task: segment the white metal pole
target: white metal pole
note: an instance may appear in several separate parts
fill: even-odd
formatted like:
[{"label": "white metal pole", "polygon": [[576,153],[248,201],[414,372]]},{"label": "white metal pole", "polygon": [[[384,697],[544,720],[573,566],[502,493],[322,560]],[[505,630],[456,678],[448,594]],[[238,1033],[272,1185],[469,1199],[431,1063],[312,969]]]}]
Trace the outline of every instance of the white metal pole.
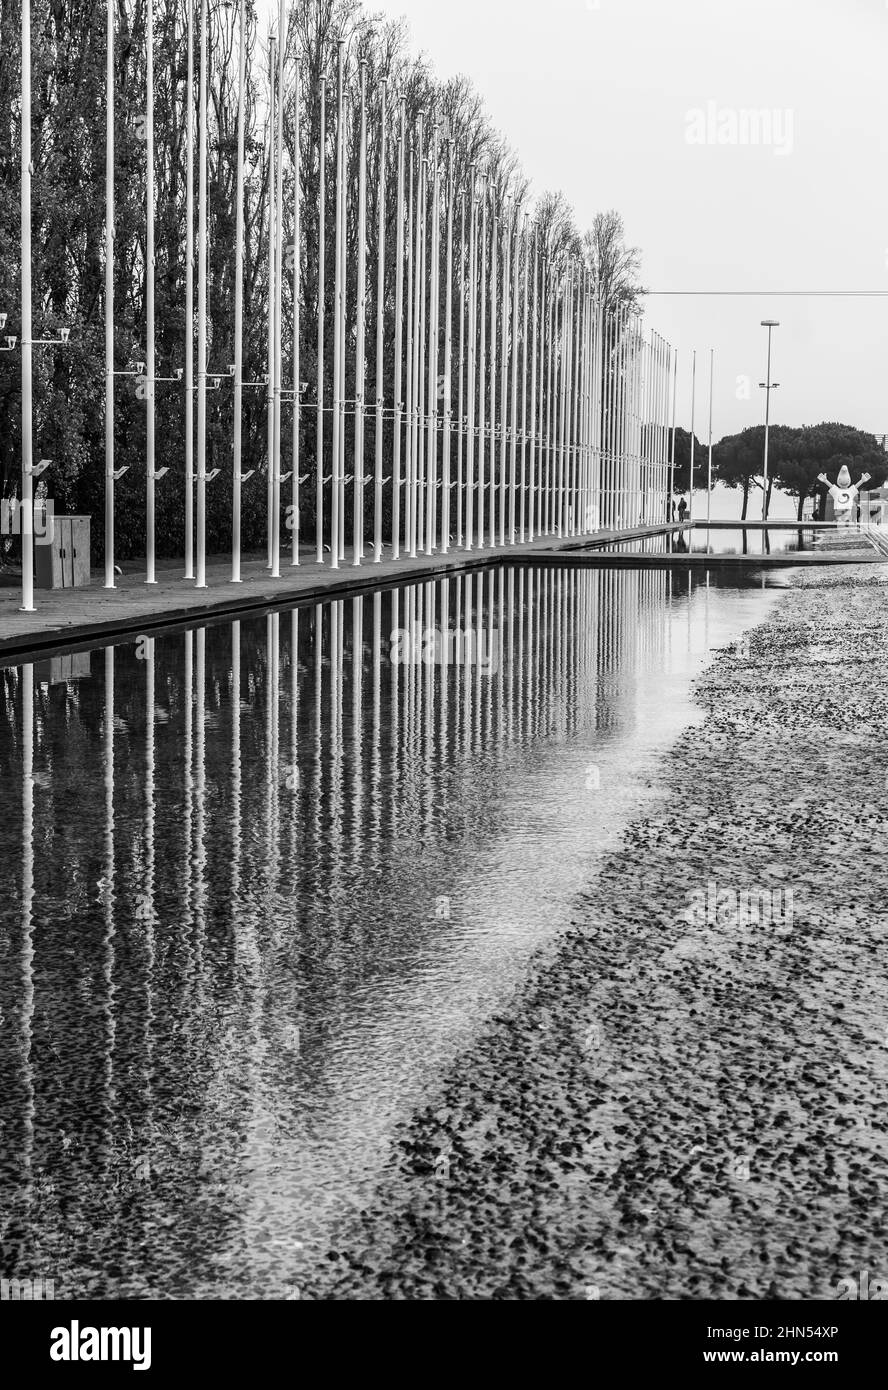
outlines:
[{"label": "white metal pole", "polygon": [[439,194],[438,125],[434,123],[429,155],[431,182],[429,246],[429,296],[427,378],[428,382],[428,410],[427,415],[425,553],[431,556],[435,547],[435,528],[437,467],[438,377],[438,323],[439,253],[440,249],[439,230]]},{"label": "white metal pole", "polygon": [[554,470],[553,431],[554,427],[553,414],[553,387],[554,341],[557,321],[555,315],[555,267],[549,264],[546,280],[548,305],[547,324],[547,371],[546,394],[545,467],[545,481],[543,497],[543,534],[552,535],[552,486]]},{"label": "white metal pole", "polygon": [[286,49],[286,34],[284,0],[279,0],[277,56],[278,60],[276,142],[276,171],[274,273],[274,403],[273,416],[274,434],[271,530],[272,543],[271,560],[271,577],[280,578],[280,503],[281,481],[281,423],[283,376],[282,347],[283,224],[283,161],[284,64]]},{"label": "white metal pole", "polygon": [[568,303],[568,274],[566,270],[561,275],[560,293],[557,370],[558,374],[557,404],[558,412],[558,462],[556,504],[556,534],[561,538],[564,534],[564,487],[566,387]]},{"label": "white metal pole", "polygon": [[463,185],[459,191],[460,203],[459,306],[458,362],[457,407],[456,507],[456,527],[455,538],[457,547],[461,547],[463,542],[463,474],[464,440],[466,427],[465,412],[465,336],[466,314],[466,191]]},{"label": "white metal pole", "polygon": [[707,525],[709,525],[711,517],[712,470],[713,448],[713,394],[714,372],[714,347],[710,354],[709,414],[708,468],[707,477]]},{"label": "white metal pole", "polygon": [[424,202],[422,192],[424,180],[424,112],[421,108],[417,115],[416,152],[416,187],[413,186],[413,169],[411,161],[411,198],[413,202],[414,221],[413,244],[412,339],[412,414],[409,495],[409,555],[416,558],[421,514],[419,455],[421,427],[421,359],[422,321],[422,270],[421,247],[423,243],[423,226]]},{"label": "white metal pole", "polygon": [[206,587],[205,526],[206,496],[207,324],[207,173],[208,151],[207,108],[208,80],[208,25],[207,0],[201,0],[200,68],[199,89],[198,224],[198,314],[197,425],[197,563],[195,587],[200,588]]},{"label": "white metal pole", "polygon": [[266,519],[266,568],[273,570],[273,526],[275,455],[275,395],[276,373],[275,328],[275,250],[276,236],[275,223],[276,201],[276,143],[275,139],[276,37],[272,35],[269,40],[269,101],[267,119],[268,153],[268,218],[266,336],[267,372],[266,395]]},{"label": "white metal pole", "polygon": [[320,88],[319,173],[319,205],[317,343],[316,461],[316,563],[323,564],[324,483],[323,479],[324,457],[324,360],[325,294],[326,133],[326,98],[327,84],[326,75],[322,75]]},{"label": "white metal pole", "polygon": [[244,127],[246,30],[245,25],[245,0],[239,0],[238,114],[237,143],[235,262],[234,381],[233,392],[232,557],[232,582],[241,583],[241,501],[243,353],[244,203],[244,178],[245,136]]},{"label": "white metal pole", "polygon": [[768,502],[769,427],[770,411],[771,371],[771,352],[772,330],[776,324],[768,321],[768,342],[766,388],[766,410],[764,444],[763,477],[763,522],[767,522]]},{"label": "white metal pole", "polygon": [[[527,539],[533,542],[536,532],[536,513],[537,475],[536,462],[538,431],[537,400],[538,299],[538,241],[536,228],[533,234],[533,289],[531,315],[531,347],[530,352],[531,368],[530,391],[530,439],[528,491],[528,526]],[[525,335],[527,332],[527,316],[525,311]],[[522,532],[522,541],[526,538]]]},{"label": "white metal pole", "polygon": [[358,254],[356,314],[357,330],[355,380],[354,472],[353,485],[353,566],[359,566],[363,556],[364,504],[364,451],[366,352],[366,220],[367,210],[366,173],[367,151],[366,102],[366,60],[362,59],[360,65],[359,165],[358,172]]},{"label": "white metal pole", "polygon": [[335,569],[339,567],[339,459],[341,419],[340,400],[342,393],[341,366],[341,353],[342,265],[341,248],[343,236],[341,194],[343,170],[342,160],[344,143],[343,58],[344,40],[340,39],[337,45],[337,102],[335,256],[334,311],[334,360],[333,393],[332,452],[331,566]]},{"label": "white metal pole", "polygon": [[690,553],[692,535],[691,524],[693,520],[693,496],[695,449],[695,409],[696,387],[696,349],[692,356],[692,396],[691,419],[690,456],[689,481],[688,538],[688,549]]},{"label": "white metal pole", "polygon": [[490,405],[489,412],[490,422],[489,435],[490,443],[489,458],[490,488],[489,507],[490,529],[489,541],[491,546],[496,546],[497,486],[497,455],[496,438],[497,416],[498,340],[498,291],[499,251],[498,238],[501,222],[499,207],[494,203],[492,210],[491,234],[490,289],[490,367],[489,376]]},{"label": "white metal pole", "polygon": [[679,357],[677,349],[674,356],[673,371],[672,417],[672,432],[669,467],[669,485],[667,515],[670,525],[673,518],[674,482],[675,466],[676,432],[678,365]]},{"label": "white metal pole", "polygon": [[413,266],[415,238],[414,224],[415,184],[415,151],[416,135],[415,128],[411,135],[409,162],[407,205],[407,245],[405,270],[406,286],[405,413],[405,449],[406,457],[405,480],[406,492],[404,506],[404,550],[411,556],[415,554],[413,536],[415,466],[416,448],[414,408],[415,390],[415,362],[414,285]]},{"label": "white metal pole", "polygon": [[293,223],[294,227],[292,281],[293,348],[292,369],[293,391],[292,423],[291,544],[291,566],[300,566],[300,476],[301,456],[300,441],[301,419],[301,341],[301,74],[301,56],[296,54],[294,64],[293,168]]},{"label": "white metal pole", "polygon": [[484,500],[485,478],[485,385],[487,358],[486,309],[486,295],[488,275],[488,214],[487,179],[486,174],[482,180],[482,227],[481,270],[479,287],[480,331],[479,383],[478,472],[478,504],[477,543],[479,549],[484,547]]},{"label": "white metal pole", "polygon": [[464,537],[466,550],[471,550],[473,541],[474,509],[475,390],[476,368],[477,245],[477,220],[476,167],[473,162],[470,171],[470,196],[469,269],[468,277],[469,295],[468,304],[466,422],[465,525]]},{"label": "white metal pole", "polygon": [[425,377],[426,355],[426,289],[427,239],[428,181],[429,157],[424,153],[421,142],[419,166],[418,233],[416,270],[417,274],[417,310],[418,344],[417,393],[416,399],[417,419],[417,487],[415,545],[420,550],[424,544],[425,516],[424,502],[425,494],[425,454],[426,384]]},{"label": "white metal pole", "polygon": [[374,475],[374,563],[382,560],[383,460],[384,434],[384,359],[385,291],[387,162],[387,80],[384,76],[380,82],[380,106],[378,192],[376,341],[376,393]]},{"label": "white metal pole", "polygon": [[[526,515],[527,459],[527,402],[528,380],[528,345],[529,339],[528,326],[530,247],[528,233],[529,214],[525,212],[523,222],[523,234],[516,234],[516,246],[522,248],[523,254],[521,350],[522,354],[521,427],[520,499],[519,514],[519,538],[522,545],[525,540]],[[517,361],[518,344],[517,330],[514,350]],[[516,284],[519,259],[516,252]],[[515,542],[514,526],[511,540]]]},{"label": "white metal pole", "polygon": [[[34,612],[34,538],[32,406],[31,173],[31,31],[30,0],[22,0],[21,15],[21,305],[21,460],[22,612]],[[113,324],[109,323],[108,285],[110,281],[113,298],[113,207],[113,5],[108,1],[107,25],[108,35],[108,138],[106,242],[106,585],[113,588],[113,550],[111,556],[109,585],[107,514],[107,461],[109,456],[113,468],[113,353],[109,349],[109,342],[113,347]]]},{"label": "white metal pole", "polygon": [[194,579],[194,187],[194,0],[187,0],[187,87],[185,107],[186,115],[186,250],[185,283],[184,425],[185,431],[185,569],[184,578]]},{"label": "white metal pole", "polygon": [[391,534],[393,560],[400,557],[401,456],[404,366],[403,355],[404,275],[404,195],[406,128],[406,100],[402,93],[400,97],[400,127],[399,132],[396,207],[395,302],[394,352],[394,389],[392,495],[392,511]]},{"label": "white metal pole", "polygon": [[[511,528],[514,533],[514,492],[513,488],[515,467],[513,410],[510,411],[509,389],[517,384],[512,376],[510,355],[514,341],[514,319],[511,319],[513,274],[512,269],[512,223],[513,215],[517,226],[518,210],[507,203],[503,220],[504,237],[502,282],[500,415],[501,419],[500,444],[500,489],[499,542],[501,547],[506,545],[507,512]],[[515,407],[514,389],[510,406]],[[511,469],[507,471],[507,459],[511,464]],[[511,442],[509,438],[510,428],[512,433]]]},{"label": "white metal pole", "polygon": [[[107,10],[106,55],[106,171],[105,269],[105,588],[114,588],[114,272],[115,248],[114,193],[114,0],[106,0]],[[23,375],[24,359],[27,354],[29,446],[31,450],[30,428],[31,329],[26,334],[23,326]],[[31,476],[29,471],[27,479],[27,493],[23,488],[23,500],[32,530],[33,509],[31,498]],[[27,266],[28,282],[28,308],[30,313],[30,215],[28,221],[28,257],[23,256],[23,277]],[[28,103],[25,109],[23,96],[23,122],[27,108],[28,124],[28,144],[30,141],[30,40],[28,46]],[[28,547],[27,569],[30,575],[33,565],[33,540],[25,537]],[[28,200],[30,204],[30,174],[28,170],[27,184]],[[23,173],[23,234],[24,230],[24,193],[25,179]],[[23,47],[23,82],[26,69]]]},{"label": "white metal pole", "polygon": [[155,584],[155,336],[155,192],[154,169],[154,103],[153,0],[147,0],[146,33],[146,302],[146,583]]},{"label": "white metal pole", "polygon": [[447,194],[445,297],[445,329],[444,352],[442,478],[442,502],[441,551],[446,554],[449,550],[451,506],[450,499],[451,479],[452,383],[453,256],[454,154],[453,139],[447,138]]}]

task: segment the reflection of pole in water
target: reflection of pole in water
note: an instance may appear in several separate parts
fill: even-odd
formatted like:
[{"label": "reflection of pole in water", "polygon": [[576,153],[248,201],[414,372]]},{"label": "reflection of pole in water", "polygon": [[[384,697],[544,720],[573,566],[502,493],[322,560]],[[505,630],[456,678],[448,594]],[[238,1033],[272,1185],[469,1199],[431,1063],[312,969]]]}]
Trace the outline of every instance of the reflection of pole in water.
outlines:
[{"label": "reflection of pole in water", "polygon": [[[400,694],[400,665],[396,662],[391,662],[389,655],[389,663],[391,667],[391,688],[390,711],[391,723],[390,756],[391,816],[393,839],[397,841],[401,795],[398,772],[398,762],[401,745]],[[396,589],[391,593],[391,632],[396,634],[400,625],[400,591]],[[381,663],[385,658],[384,653],[380,652]]]},{"label": "reflection of pole in water", "polygon": [[341,635],[343,620],[343,602],[338,600],[331,603],[330,680],[328,724],[331,742],[330,757],[331,779],[330,802],[330,846],[331,854],[330,877],[335,902],[338,896],[340,874],[342,786],[342,721],[341,717],[342,661],[343,656]]},{"label": "reflection of pole in water", "polygon": [[[422,679],[420,683],[421,709],[425,716],[421,738],[423,750],[421,792],[423,807],[424,840],[431,841],[434,794],[433,760],[434,742],[434,704],[435,672],[434,660],[429,660],[419,669],[424,678],[424,691]],[[436,584],[430,580],[423,587],[422,599],[425,616],[424,629],[428,634],[434,656],[436,604]]]},{"label": "reflection of pole in water", "polygon": [[[488,615],[488,627],[485,635],[487,640],[486,647],[479,641],[476,651],[479,667],[483,664],[482,658],[485,653],[489,656],[493,649],[493,642],[502,636],[504,625],[504,598],[505,576],[504,567],[499,567],[496,577],[496,615],[492,608]],[[504,701],[504,662],[500,658],[493,667],[486,666],[488,687],[496,684],[497,742],[500,752],[502,754],[505,736]]]},{"label": "reflection of pole in water", "polygon": [[[288,800],[288,818],[290,829],[290,872],[293,877],[297,877],[299,858],[299,828],[301,817],[301,771],[299,751],[299,609],[294,607],[291,611],[290,652],[290,744],[288,788],[291,794]],[[295,886],[291,885],[291,893],[295,891]]]},{"label": "reflection of pole in water", "polygon": [[[528,673],[525,664],[525,613],[527,622],[527,644],[528,655],[532,649],[530,633],[532,618],[529,608],[530,602],[529,595],[532,588],[533,571],[521,565],[518,570],[517,594],[518,646],[517,658],[518,702],[518,729],[519,739],[524,740],[526,736],[529,710],[530,694],[529,690],[532,680],[532,672]],[[510,587],[510,601],[514,591]],[[529,592],[526,600],[525,586]]]},{"label": "reflection of pole in water", "polygon": [[148,643],[145,665],[146,689],[145,862],[144,882],[145,886],[144,912],[140,913],[144,925],[146,956],[145,976],[146,986],[146,1005],[145,1038],[143,1053],[147,1114],[152,1115],[151,1088],[153,1045],[153,972],[155,960],[155,871],[156,857],[155,834],[156,810],[155,760],[155,670],[154,637]]},{"label": "reflection of pole in water", "polygon": [[383,657],[381,628],[382,594],[377,590],[373,596],[373,625],[372,644],[373,666],[372,711],[372,749],[370,789],[373,833],[373,866],[378,869],[381,843],[381,672]]},{"label": "reflection of pole in water", "polygon": [[[494,617],[495,599],[494,587],[495,579],[494,570],[489,570],[487,576],[487,598],[486,611],[482,604],[477,631],[479,641],[483,641],[486,630],[489,639],[490,629]],[[483,669],[482,663],[479,659],[475,663],[480,689],[486,693],[486,713],[485,738],[489,738],[492,732],[494,712],[493,690],[494,682],[486,678]]]},{"label": "reflection of pole in water", "polygon": [[[504,659],[508,662],[508,732],[510,743],[514,738],[515,706],[515,628],[516,616],[520,627],[522,619],[520,608],[516,615],[515,595],[515,568],[510,566],[508,574],[507,593],[508,617],[508,642]],[[497,639],[502,645],[503,636],[501,630]],[[502,652],[497,654],[502,661]]]},{"label": "reflection of pole in water", "polygon": [[102,941],[102,973],[104,988],[102,1010],[105,1026],[105,1057],[102,1075],[103,1106],[107,1127],[100,1143],[104,1161],[102,1167],[103,1178],[107,1182],[113,1160],[114,1102],[114,1052],[116,1036],[114,969],[116,960],[116,932],[114,914],[115,839],[114,810],[114,648],[109,646],[105,650],[104,787],[105,793],[105,816],[104,839],[105,858],[103,879],[101,885],[104,921],[104,933]]},{"label": "reflection of pole in water", "polygon": [[364,848],[362,831],[363,815],[363,750],[362,746],[363,660],[363,595],[358,595],[352,599],[352,750],[353,762],[352,777],[353,859],[357,866]]},{"label": "reflection of pole in water", "polygon": [[[276,611],[267,618],[267,638],[269,647],[268,678],[269,684],[268,697],[271,719],[271,738],[269,780],[271,799],[271,817],[272,831],[269,844],[269,865],[268,886],[273,894],[279,889],[281,854],[281,821],[280,808],[282,784],[282,771],[280,749],[280,613]],[[271,914],[273,939],[277,941],[281,928],[280,914]]]},{"label": "reflection of pole in water", "polygon": [[[450,627],[450,579],[446,577],[440,582],[441,598],[441,626],[443,637],[443,643],[440,707],[440,746],[443,759],[448,747],[448,700],[450,680],[449,653],[447,638],[448,631],[455,630]],[[459,661],[458,657],[455,664],[458,669]]]},{"label": "reflection of pole in water", "polygon": [[191,946],[191,933],[194,923],[193,848],[194,810],[193,767],[193,633],[190,629],[184,635],[184,682],[183,701],[184,723],[184,804],[185,808],[183,841],[184,861],[183,877],[185,913],[188,929],[185,935],[189,951]]},{"label": "reflection of pole in water", "polygon": [[206,929],[206,912],[207,892],[205,875],[207,858],[206,847],[206,628],[199,628],[196,633],[195,710],[195,843],[194,865],[195,879],[195,972],[198,985],[198,1005],[203,1005],[203,952]]},{"label": "reflection of pole in water", "polygon": [[322,705],[323,683],[323,643],[324,617],[328,606],[317,604],[314,609],[314,794],[311,802],[314,812],[314,840],[316,857],[320,860],[322,852],[322,826],[323,822],[322,801],[323,775],[323,709]]},{"label": "reflection of pole in water", "polygon": [[20,960],[21,992],[20,1039],[24,1097],[23,1114],[23,1136],[21,1148],[21,1168],[26,1185],[25,1200],[30,1202],[33,1157],[35,1104],[33,1071],[31,1055],[34,1008],[33,934],[34,880],[35,857],[34,852],[34,666],[26,663],[21,669],[22,715],[22,936]]},{"label": "reflection of pole in water", "polygon": [[231,855],[232,869],[230,902],[232,918],[232,930],[238,956],[241,937],[246,925],[246,915],[242,910],[240,899],[241,884],[242,824],[242,776],[241,751],[241,623],[235,620],[231,630],[231,660],[232,682],[231,705],[231,810],[232,842]]}]

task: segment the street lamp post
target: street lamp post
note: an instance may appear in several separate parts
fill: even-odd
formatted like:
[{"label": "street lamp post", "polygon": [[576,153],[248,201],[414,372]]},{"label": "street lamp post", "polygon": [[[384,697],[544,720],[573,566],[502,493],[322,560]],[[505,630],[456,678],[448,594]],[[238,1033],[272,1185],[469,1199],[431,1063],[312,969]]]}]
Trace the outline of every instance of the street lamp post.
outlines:
[{"label": "street lamp post", "polygon": [[773,328],[779,326],[779,321],[763,320],[760,325],[768,328],[767,377],[766,382],[760,384],[760,388],[766,390],[766,405],[763,472],[763,522],[767,522],[768,496],[768,457],[769,435],[770,397],[771,390],[777,388],[779,383],[771,383],[771,337]]}]

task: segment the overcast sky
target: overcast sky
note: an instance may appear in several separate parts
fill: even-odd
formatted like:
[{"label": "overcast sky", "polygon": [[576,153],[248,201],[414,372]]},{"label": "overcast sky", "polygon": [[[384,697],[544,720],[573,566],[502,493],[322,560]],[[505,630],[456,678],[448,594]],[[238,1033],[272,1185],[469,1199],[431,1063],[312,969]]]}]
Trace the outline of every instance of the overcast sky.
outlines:
[{"label": "overcast sky", "polygon": [[[519,155],[535,192],[563,189],[585,227],[599,210],[615,207],[623,214],[629,240],[642,249],[644,285],[654,290],[888,290],[888,171],[884,165],[888,124],[888,2],[882,0],[500,0],[383,0],[367,8],[407,18],[416,50],[425,52],[439,78],[464,72],[483,95],[492,118]],[[716,350],[715,438],[763,419],[766,333],[761,318],[781,320],[774,341],[772,419],[796,424],[836,419],[881,433],[888,432],[886,331],[888,299],[776,298],[651,298],[647,319],[678,347],[685,362],[679,389],[687,425],[690,411],[690,350],[697,347],[702,401],[696,432],[706,433],[709,348]],[[772,112],[771,131],[743,127],[744,111]],[[744,399],[738,377],[751,381],[750,399]]]}]

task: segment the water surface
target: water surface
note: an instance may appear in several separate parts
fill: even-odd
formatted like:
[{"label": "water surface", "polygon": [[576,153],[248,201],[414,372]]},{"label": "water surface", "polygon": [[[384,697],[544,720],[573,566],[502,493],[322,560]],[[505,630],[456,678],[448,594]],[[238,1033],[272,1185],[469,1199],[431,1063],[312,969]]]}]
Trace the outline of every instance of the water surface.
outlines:
[{"label": "water surface", "polygon": [[[711,653],[763,619],[778,596],[771,587],[720,587],[685,573],[501,569],[158,636],[3,670],[0,758],[5,813],[0,828],[4,883],[0,919],[0,1274],[54,1278],[56,1297],[291,1297],[325,1251],[336,1222],[385,1180],[395,1124],[432,1096],[443,1067],[518,984],[528,956],[571,923],[574,901],[630,818],[657,796],[658,761],[696,716],[688,687]],[[462,644],[432,638],[435,629],[469,634]]]}]

